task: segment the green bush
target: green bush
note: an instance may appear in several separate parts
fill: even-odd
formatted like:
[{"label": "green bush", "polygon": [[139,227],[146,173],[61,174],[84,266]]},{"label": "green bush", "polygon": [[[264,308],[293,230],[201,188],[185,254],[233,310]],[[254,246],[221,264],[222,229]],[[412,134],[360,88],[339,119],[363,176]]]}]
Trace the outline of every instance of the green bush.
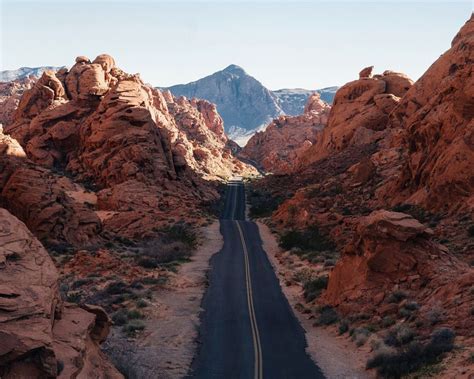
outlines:
[{"label": "green bush", "polygon": [[136,310],[129,310],[127,314],[129,320],[138,319],[143,319],[144,317],[144,316],[140,311]]},{"label": "green bush", "polygon": [[136,303],[137,307],[140,308],[144,308],[148,306],[148,302],[143,299],[138,299]]},{"label": "green bush", "polygon": [[304,290],[304,296],[306,301],[309,302],[313,301],[315,299],[320,295],[323,290],[327,288],[328,281],[328,277],[327,275],[325,276],[320,276],[316,278],[305,283],[303,288]]},{"label": "green bush", "polygon": [[319,230],[315,225],[302,231],[296,230],[292,230],[283,234],[280,238],[280,245],[284,250],[289,250],[293,248],[299,248],[304,251],[317,251],[330,250],[335,248],[334,243],[326,237],[320,234]]},{"label": "green bush", "polygon": [[320,325],[330,325],[338,321],[339,317],[337,313],[332,306],[323,306],[320,311],[320,313],[318,321]]},{"label": "green bush", "polygon": [[346,320],[341,320],[338,329],[339,335],[341,335],[345,333],[349,330],[349,322]]},{"label": "green bush", "polygon": [[126,334],[130,336],[133,336],[137,331],[141,331],[145,329],[145,325],[143,321],[135,319],[133,320],[132,320],[127,324],[123,326],[122,331]]},{"label": "green bush", "polygon": [[439,361],[443,353],[451,351],[454,347],[454,342],[455,334],[451,329],[445,328],[436,330],[432,335],[431,339],[427,344],[423,345],[418,342],[412,342],[395,352],[385,351],[377,353],[367,362],[367,369],[376,368],[379,375],[385,378],[399,378],[417,370],[424,366],[436,363]]},{"label": "green bush", "polygon": [[124,309],[120,309],[112,315],[112,320],[116,326],[121,326],[126,324],[128,320],[127,313]]},{"label": "green bush", "polygon": [[387,303],[398,303],[400,302],[407,297],[407,296],[406,292],[399,290],[393,292],[386,298]]},{"label": "green bush", "polygon": [[248,190],[247,193],[247,198],[250,204],[249,213],[250,217],[253,218],[269,217],[280,205],[285,199],[284,197],[280,196],[274,196],[270,193],[256,190]]}]

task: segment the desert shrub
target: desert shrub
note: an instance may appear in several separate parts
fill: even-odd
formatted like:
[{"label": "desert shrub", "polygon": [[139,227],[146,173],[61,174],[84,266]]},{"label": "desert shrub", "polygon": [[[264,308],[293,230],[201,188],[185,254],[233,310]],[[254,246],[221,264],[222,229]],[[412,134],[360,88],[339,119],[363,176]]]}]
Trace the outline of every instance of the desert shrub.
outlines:
[{"label": "desert shrub", "polygon": [[137,331],[141,331],[145,329],[145,325],[143,321],[135,319],[130,321],[130,322],[123,326],[122,331],[126,334],[130,336],[133,336]]},{"label": "desert shrub", "polygon": [[82,297],[80,292],[73,292],[67,294],[66,299],[67,301],[72,303],[76,303],[76,304],[81,302],[81,299]]},{"label": "desert shrub", "polygon": [[148,302],[146,300],[142,299],[138,299],[136,302],[137,307],[140,308],[144,308],[148,306]]},{"label": "desert shrub", "polygon": [[386,328],[391,326],[395,324],[395,320],[391,317],[390,316],[386,316],[382,319],[381,323],[382,327]]},{"label": "desert shrub", "polygon": [[81,278],[83,279],[79,279],[73,282],[71,286],[72,289],[77,289],[83,286],[84,285],[91,283],[93,280],[90,278]]},{"label": "desert shrub", "polygon": [[249,213],[250,217],[254,218],[267,217],[271,215],[283,202],[286,198],[282,196],[274,196],[269,192],[250,189],[247,192],[247,198],[250,204]]},{"label": "desert shrub", "polygon": [[334,267],[336,263],[337,262],[333,259],[326,259],[324,263],[324,267]]},{"label": "desert shrub", "polygon": [[112,315],[112,321],[113,321],[115,325],[120,326],[124,325],[127,323],[128,319],[127,313],[124,309],[120,309]]},{"label": "desert shrub", "polygon": [[304,296],[306,301],[308,302],[312,301],[318,297],[320,297],[319,296],[323,290],[327,288],[328,280],[328,276],[320,276],[312,280],[311,280],[305,283],[303,288],[304,290]]},{"label": "desert shrub", "polygon": [[387,303],[398,303],[400,302],[407,297],[407,296],[406,292],[399,290],[393,292],[386,298]]},{"label": "desert shrub", "polygon": [[106,289],[105,287],[105,292],[110,295],[114,295],[118,294],[129,293],[130,291],[126,283],[122,281],[114,281],[107,285]]},{"label": "desert shrub", "polygon": [[345,333],[349,330],[349,324],[348,320],[344,320],[346,319],[342,320],[341,320],[339,325],[338,330],[339,335],[341,335]]},{"label": "desert shrub", "polygon": [[361,327],[353,329],[352,329],[350,333],[352,339],[356,344],[359,347],[363,345],[364,345],[371,333],[366,327]]},{"label": "desert shrub", "polygon": [[140,311],[136,310],[131,310],[127,312],[127,316],[129,320],[138,319],[143,319],[144,317],[144,316]]},{"label": "desert shrub", "polygon": [[414,301],[411,301],[404,304],[403,307],[404,308],[408,310],[413,311],[418,310],[420,307],[418,303]]},{"label": "desert shrub", "polygon": [[302,231],[296,230],[292,230],[285,233],[280,237],[280,245],[283,249],[288,250],[295,248],[299,248],[304,251],[318,251],[329,250],[334,249],[335,245],[331,240],[321,234],[319,230],[315,225]]},{"label": "desert shrub", "polygon": [[414,339],[415,335],[414,331],[409,327],[404,325],[400,325],[400,326],[393,328],[387,335],[384,339],[384,343],[388,346],[392,346],[399,347],[406,344],[410,342]]},{"label": "desert shrub", "polygon": [[320,325],[330,325],[338,321],[339,317],[337,313],[332,306],[323,306],[320,311],[320,313],[318,321]]},{"label": "desert shrub", "polygon": [[436,363],[441,357],[443,353],[451,351],[454,347],[454,340],[455,336],[453,331],[447,328],[443,328],[435,331],[432,335],[430,340],[427,344],[423,345],[417,342],[412,342],[395,352],[387,351],[378,352],[372,358],[367,361],[367,369],[376,368],[379,375],[386,378],[399,378],[419,369],[424,366]]},{"label": "desert shrub", "polygon": [[474,237],[474,225],[471,225],[468,229],[468,234],[470,237]]},{"label": "desert shrub", "polygon": [[181,242],[187,245],[192,248],[194,248],[197,242],[197,237],[196,233],[192,227],[192,226],[186,223],[179,223],[174,225],[163,230],[164,234],[164,243],[177,242]]},{"label": "desert shrub", "polygon": [[444,317],[443,312],[440,308],[436,307],[427,312],[427,318],[431,325],[434,325],[438,323],[443,320]]},{"label": "desert shrub", "polygon": [[293,276],[293,280],[302,284],[305,285],[314,279],[315,273],[314,271],[308,268],[303,268],[300,270],[296,271],[294,275]]}]

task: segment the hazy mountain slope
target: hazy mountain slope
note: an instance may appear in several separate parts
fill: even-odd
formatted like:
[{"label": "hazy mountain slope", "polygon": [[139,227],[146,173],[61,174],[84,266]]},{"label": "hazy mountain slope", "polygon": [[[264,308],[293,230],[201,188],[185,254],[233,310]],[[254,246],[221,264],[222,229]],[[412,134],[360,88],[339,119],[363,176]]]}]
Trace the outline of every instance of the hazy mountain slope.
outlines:
[{"label": "hazy mountain slope", "polygon": [[248,74],[240,67],[236,65],[230,65],[225,69],[191,83],[166,87],[176,96],[185,96],[190,99],[194,97],[205,99],[216,104],[219,113],[223,118],[226,131],[230,137],[242,145],[257,131],[262,129],[275,118],[284,115],[298,115],[303,113],[304,107],[310,95],[315,92],[320,93],[322,99],[330,103],[338,87],[331,87],[319,90],[293,89],[284,89],[273,91],[268,89],[256,79]]},{"label": "hazy mountain slope", "polygon": [[188,84],[172,86],[168,88],[175,96],[185,96],[189,98],[195,97],[205,99],[216,104],[219,113],[224,120],[226,131],[233,137],[244,134],[247,131],[252,131],[262,125],[266,124],[283,113],[273,93],[262,85],[259,81],[249,75],[241,68],[235,65],[231,65],[226,68],[211,75]]},{"label": "hazy mountain slope", "polygon": [[32,75],[38,78],[41,76],[44,71],[48,70],[52,70],[56,71],[60,69],[60,67],[48,66],[44,66],[42,67],[36,67],[32,68],[28,67],[22,67],[18,69],[14,70],[10,70],[0,71],[0,81],[4,82],[11,81],[28,77]]}]

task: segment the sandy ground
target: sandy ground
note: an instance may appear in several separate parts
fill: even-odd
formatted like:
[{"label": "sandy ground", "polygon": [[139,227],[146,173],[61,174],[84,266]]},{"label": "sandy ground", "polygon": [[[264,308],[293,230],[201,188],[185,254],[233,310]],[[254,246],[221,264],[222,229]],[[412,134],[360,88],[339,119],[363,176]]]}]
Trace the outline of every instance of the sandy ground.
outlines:
[{"label": "sandy ground", "polygon": [[306,338],[308,346],[307,350],[312,358],[322,370],[326,377],[330,379],[342,378],[349,379],[373,378],[375,376],[364,369],[367,358],[367,354],[355,348],[354,344],[345,337],[336,335],[333,330],[313,326],[314,320],[310,320],[308,316],[297,311],[294,306],[298,303],[303,303],[302,290],[299,286],[295,285],[289,286],[285,285],[284,274],[286,268],[281,265],[275,255],[280,251],[275,237],[267,226],[261,222],[257,222],[263,243],[263,247],[267,254],[274,268],[281,285],[283,291],[306,333]]},{"label": "sandy ground", "polygon": [[146,329],[135,341],[123,337],[119,331],[113,331],[105,345],[105,350],[119,369],[130,378],[181,378],[185,376],[191,364],[197,346],[196,341],[198,333],[199,319],[201,301],[206,287],[207,273],[211,256],[221,250],[223,244],[223,240],[219,230],[219,221],[215,222],[202,230],[202,243],[193,256],[191,262],[183,264],[167,286],[171,289],[158,291],[153,294],[152,305],[146,308]]}]

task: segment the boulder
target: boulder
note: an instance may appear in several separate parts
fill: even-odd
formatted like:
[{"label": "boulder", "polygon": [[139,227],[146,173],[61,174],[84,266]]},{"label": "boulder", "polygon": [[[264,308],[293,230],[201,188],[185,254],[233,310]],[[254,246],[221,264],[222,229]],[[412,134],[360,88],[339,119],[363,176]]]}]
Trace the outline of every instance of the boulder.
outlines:
[{"label": "boulder", "polygon": [[0,345],[0,375],[4,378],[35,377],[77,377],[122,378],[121,374],[115,369],[100,350],[99,343],[103,341],[107,333],[110,322],[104,311],[97,307],[83,309],[76,305],[62,303],[58,289],[58,273],[47,252],[25,225],[4,209],[0,209],[0,337],[2,341]]}]

